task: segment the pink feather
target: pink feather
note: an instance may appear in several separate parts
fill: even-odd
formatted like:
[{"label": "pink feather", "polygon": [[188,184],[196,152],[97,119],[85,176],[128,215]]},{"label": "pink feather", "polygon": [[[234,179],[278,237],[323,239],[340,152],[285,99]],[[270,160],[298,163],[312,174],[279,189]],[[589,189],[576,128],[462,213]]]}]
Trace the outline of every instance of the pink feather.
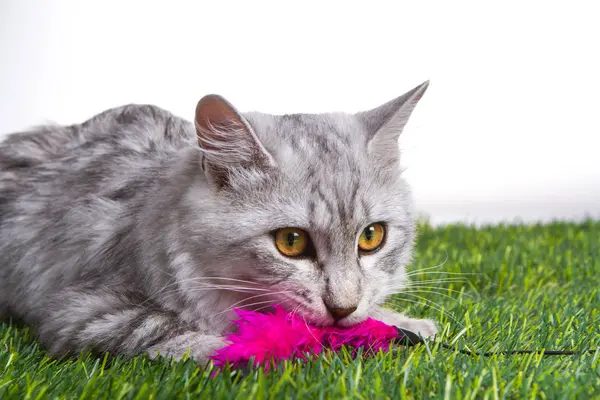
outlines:
[{"label": "pink feather", "polygon": [[381,350],[386,350],[394,339],[401,337],[397,329],[382,322],[370,318],[358,324],[347,328],[334,326],[320,327],[309,325],[300,317],[295,314],[289,314],[282,306],[276,306],[273,313],[267,314],[237,309],[235,311],[238,316],[236,321],[237,329],[226,337],[227,345],[216,352],[211,358],[216,366],[221,367],[229,363],[233,367],[246,366],[253,357],[255,366],[262,365],[268,370],[271,361],[277,361],[300,358],[305,359],[317,355],[327,349],[337,351],[343,346],[348,346],[352,348],[363,348],[367,354],[373,354]]}]

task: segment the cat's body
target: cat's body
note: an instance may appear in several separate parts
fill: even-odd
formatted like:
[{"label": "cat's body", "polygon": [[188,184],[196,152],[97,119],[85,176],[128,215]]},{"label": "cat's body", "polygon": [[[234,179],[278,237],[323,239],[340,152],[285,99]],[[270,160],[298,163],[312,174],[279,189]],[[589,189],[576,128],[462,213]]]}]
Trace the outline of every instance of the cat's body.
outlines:
[{"label": "cat's body", "polygon": [[[255,113],[240,115],[220,97],[207,96],[198,104],[195,125],[154,106],[132,105],[109,110],[79,125],[47,127],[8,136],[0,145],[0,317],[16,316],[35,327],[42,343],[54,354],[74,353],[87,349],[129,355],[144,353],[181,357],[189,348],[191,356],[202,362],[223,343],[221,335],[229,329],[232,307],[260,309],[279,302],[317,324],[350,324],[370,316],[431,336],[436,328],[430,321],[412,320],[378,306],[390,292],[404,283],[404,267],[410,259],[415,228],[409,191],[398,170],[398,150],[392,147],[426,85],[422,85],[400,98],[370,112],[354,115],[341,114],[273,116]],[[293,226],[308,232],[314,254],[288,258],[273,245],[273,231]],[[365,254],[356,251],[357,237],[366,226],[382,221],[386,228],[385,244],[376,252]],[[346,310],[343,318],[334,310]]]}]

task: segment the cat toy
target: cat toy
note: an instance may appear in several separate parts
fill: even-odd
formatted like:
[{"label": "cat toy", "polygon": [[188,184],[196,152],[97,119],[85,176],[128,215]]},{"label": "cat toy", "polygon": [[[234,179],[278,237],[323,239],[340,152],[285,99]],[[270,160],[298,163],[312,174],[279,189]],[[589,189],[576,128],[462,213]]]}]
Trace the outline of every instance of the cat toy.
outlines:
[{"label": "cat toy", "polygon": [[405,339],[412,343],[419,338],[415,334],[370,318],[362,322],[349,327],[328,326],[322,327],[310,325],[298,315],[289,313],[281,306],[275,306],[272,313],[262,313],[238,309],[234,310],[238,317],[235,322],[237,329],[226,337],[227,345],[216,352],[211,358],[217,367],[222,367],[228,364],[233,367],[246,367],[252,359],[255,366],[263,365],[267,371],[271,362],[293,359],[301,359],[306,360],[321,353],[327,349],[337,352],[343,345],[352,348],[354,357],[360,347],[364,350],[363,356],[372,355],[389,349],[392,342]]},{"label": "cat toy", "polygon": [[[356,356],[359,348],[363,349],[362,356],[371,356],[390,349],[394,344],[414,345],[425,342],[422,337],[412,332],[369,318],[362,322],[349,327],[328,326],[320,327],[308,324],[304,319],[293,313],[288,313],[282,306],[275,306],[272,313],[265,313],[236,309],[237,318],[234,322],[237,329],[226,336],[227,345],[217,351],[210,357],[216,367],[221,368],[228,365],[234,368],[245,368],[252,361],[254,366],[262,366],[267,370],[273,365],[283,360],[298,359],[307,360],[322,353],[326,350],[338,351],[343,345],[352,349],[352,356]],[[542,354],[546,356],[557,356],[587,354],[593,354],[599,350],[590,349],[582,351],[562,350],[522,350],[479,352],[466,349],[460,349],[442,342],[433,342],[447,349],[472,356],[480,356],[530,354]]]}]

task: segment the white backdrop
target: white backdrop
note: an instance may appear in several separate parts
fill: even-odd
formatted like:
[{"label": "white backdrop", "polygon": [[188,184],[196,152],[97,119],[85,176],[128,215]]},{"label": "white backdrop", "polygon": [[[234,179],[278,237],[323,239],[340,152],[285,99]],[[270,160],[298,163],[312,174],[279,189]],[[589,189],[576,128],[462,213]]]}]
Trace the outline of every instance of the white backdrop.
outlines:
[{"label": "white backdrop", "polygon": [[133,102],[156,104],[190,119],[198,98],[212,91],[224,95],[242,111],[255,110],[274,113],[344,111],[354,112],[381,104],[428,79],[432,82],[401,140],[407,177],[413,185],[418,206],[436,223],[462,220],[485,222],[524,220],[577,219],[587,215],[600,216],[600,120],[599,116],[600,70],[600,26],[595,1],[542,1],[464,2],[395,1],[391,2],[309,1],[295,2],[267,1],[92,1],[0,0],[0,135],[46,121],[77,123],[107,108]]}]

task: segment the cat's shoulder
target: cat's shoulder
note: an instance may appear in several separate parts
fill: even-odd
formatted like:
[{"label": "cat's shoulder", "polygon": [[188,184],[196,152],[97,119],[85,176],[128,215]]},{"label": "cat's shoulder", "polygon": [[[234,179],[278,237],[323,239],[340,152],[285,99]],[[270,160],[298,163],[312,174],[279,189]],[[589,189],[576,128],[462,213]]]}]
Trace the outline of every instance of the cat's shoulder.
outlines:
[{"label": "cat's shoulder", "polygon": [[81,124],[87,126],[104,123],[114,123],[124,125],[134,124],[144,122],[163,123],[174,117],[172,113],[156,105],[148,104],[131,103],[107,109],[90,118]]},{"label": "cat's shoulder", "polygon": [[159,149],[174,151],[193,141],[195,136],[193,124],[160,107],[149,104],[132,104],[134,103],[108,109],[89,118],[83,122],[71,125],[47,125],[35,127],[26,131],[9,134],[0,143],[0,169],[5,170],[16,168],[20,169],[42,163],[67,157],[98,155],[117,152],[121,150],[133,150],[144,154]]},{"label": "cat's shoulder", "polygon": [[81,124],[81,128],[97,132],[101,134],[115,137],[119,141],[150,141],[160,143],[182,144],[192,139],[194,130],[192,123],[180,117],[165,109],[155,105],[130,103],[125,105],[109,109],[93,117]]}]

